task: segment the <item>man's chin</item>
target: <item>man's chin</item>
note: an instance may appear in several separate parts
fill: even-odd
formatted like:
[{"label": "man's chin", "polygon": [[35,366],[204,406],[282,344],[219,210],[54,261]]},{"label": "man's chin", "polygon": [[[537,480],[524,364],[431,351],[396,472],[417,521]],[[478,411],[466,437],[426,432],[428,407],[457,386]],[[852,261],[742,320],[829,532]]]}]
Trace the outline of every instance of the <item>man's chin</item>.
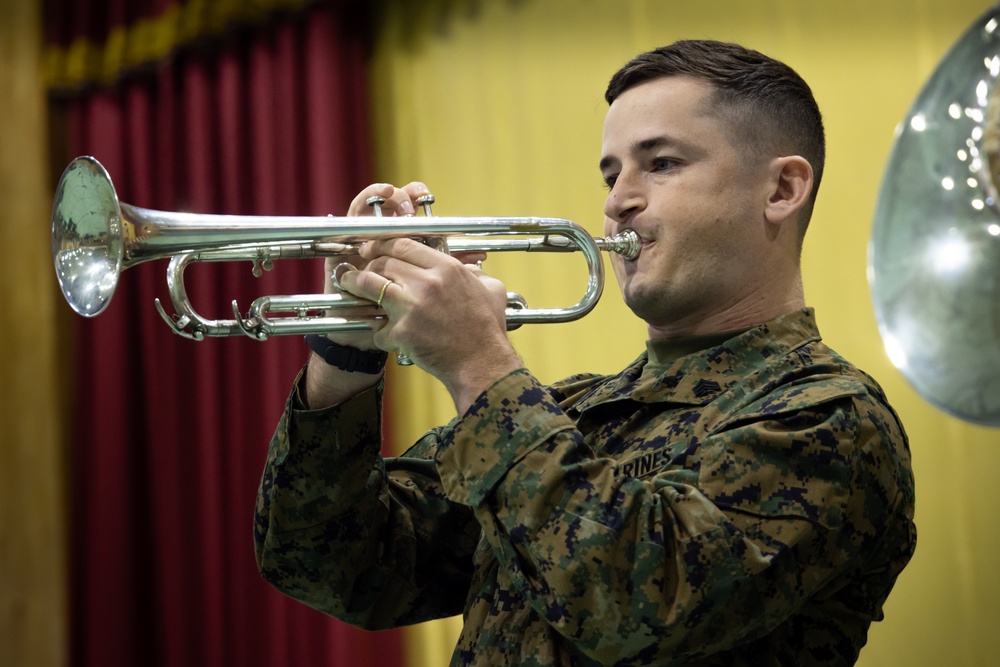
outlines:
[{"label": "man's chin", "polygon": [[636,286],[630,286],[630,289],[624,289],[622,293],[625,303],[632,312],[638,317],[647,322],[658,319],[657,312],[663,308],[659,298],[655,298],[653,294],[648,290],[641,289]]},{"label": "man's chin", "polygon": [[656,287],[646,286],[641,290],[637,284],[633,288],[622,292],[625,303],[632,312],[649,326],[654,327],[671,327],[688,318],[698,310],[699,302],[688,299],[677,299],[662,285]]}]

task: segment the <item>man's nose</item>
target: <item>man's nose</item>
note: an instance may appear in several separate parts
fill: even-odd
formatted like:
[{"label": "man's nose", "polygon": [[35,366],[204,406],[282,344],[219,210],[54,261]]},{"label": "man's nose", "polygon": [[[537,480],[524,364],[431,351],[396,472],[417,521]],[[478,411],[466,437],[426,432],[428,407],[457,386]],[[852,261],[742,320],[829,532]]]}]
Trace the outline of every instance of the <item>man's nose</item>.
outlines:
[{"label": "man's nose", "polygon": [[630,174],[622,172],[617,178],[606,199],[604,210],[605,216],[616,222],[624,222],[645,206],[645,198],[635,178]]}]

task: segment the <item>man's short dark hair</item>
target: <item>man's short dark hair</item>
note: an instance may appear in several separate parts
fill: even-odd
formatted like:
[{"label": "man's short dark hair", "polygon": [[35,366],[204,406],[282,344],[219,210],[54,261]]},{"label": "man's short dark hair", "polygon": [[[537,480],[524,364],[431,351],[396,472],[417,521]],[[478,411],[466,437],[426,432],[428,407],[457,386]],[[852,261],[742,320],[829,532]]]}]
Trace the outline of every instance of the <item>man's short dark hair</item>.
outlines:
[{"label": "man's short dark hair", "polygon": [[803,220],[808,221],[820,183],[825,163],[825,138],[822,117],[810,87],[792,68],[759,52],[736,44],[707,40],[684,40],[638,55],[623,66],[610,80],[604,97],[610,105],[624,91],[647,82],[667,76],[684,76],[706,82],[716,88],[710,104],[732,131],[736,145],[745,147],[748,158],[799,154],[811,164],[814,174],[813,190]]}]

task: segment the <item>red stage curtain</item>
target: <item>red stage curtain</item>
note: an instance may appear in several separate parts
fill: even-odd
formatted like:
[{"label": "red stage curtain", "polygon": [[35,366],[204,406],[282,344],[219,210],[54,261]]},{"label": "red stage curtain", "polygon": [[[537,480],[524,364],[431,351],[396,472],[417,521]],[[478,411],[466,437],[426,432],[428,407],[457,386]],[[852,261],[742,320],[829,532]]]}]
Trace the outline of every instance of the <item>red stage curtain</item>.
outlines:
[{"label": "red stage curtain", "polygon": [[[76,381],[70,406],[76,426],[71,443],[71,664],[80,667],[220,667],[400,664],[400,638],[396,633],[371,634],[356,630],[280,595],[258,576],[253,556],[252,511],[267,444],[295,374],[308,354],[300,337],[277,337],[267,342],[230,338],[194,342],[174,335],[153,308],[156,296],[170,309],[163,259],[126,270],[109,309],[95,319],[71,318]],[[177,49],[145,72],[132,72],[113,87],[56,96],[52,105],[67,122],[65,161],[79,154],[92,154],[108,168],[121,200],[143,207],[208,213],[316,215],[342,214],[354,193],[368,181],[370,173],[365,86],[365,41],[353,6],[330,2],[195,49]],[[230,301],[237,298],[243,309],[259,295],[315,292],[320,277],[317,261],[278,261],[274,271],[254,280],[249,263],[196,265],[186,281],[194,308],[208,318],[231,318]],[[66,2],[79,17],[88,2]]]},{"label": "red stage curtain", "polygon": [[216,40],[236,31],[271,21],[278,15],[300,12],[311,5],[327,4],[363,6],[367,0],[42,0],[45,15],[46,49],[44,69],[48,87],[60,89],[115,82],[136,69],[157,62],[195,43]]}]

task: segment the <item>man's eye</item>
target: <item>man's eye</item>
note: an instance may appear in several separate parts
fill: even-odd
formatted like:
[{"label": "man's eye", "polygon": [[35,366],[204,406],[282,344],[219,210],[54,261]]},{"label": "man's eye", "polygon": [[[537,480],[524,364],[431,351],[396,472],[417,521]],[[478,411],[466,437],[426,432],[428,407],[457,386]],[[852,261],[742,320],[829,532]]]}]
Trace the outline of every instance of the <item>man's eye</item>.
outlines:
[{"label": "man's eye", "polygon": [[673,158],[660,157],[658,158],[653,158],[651,166],[653,171],[665,171],[673,168],[677,166],[677,162]]},{"label": "man's eye", "polygon": [[609,190],[613,189],[617,179],[617,174],[613,175],[606,175],[602,177],[605,188]]}]

